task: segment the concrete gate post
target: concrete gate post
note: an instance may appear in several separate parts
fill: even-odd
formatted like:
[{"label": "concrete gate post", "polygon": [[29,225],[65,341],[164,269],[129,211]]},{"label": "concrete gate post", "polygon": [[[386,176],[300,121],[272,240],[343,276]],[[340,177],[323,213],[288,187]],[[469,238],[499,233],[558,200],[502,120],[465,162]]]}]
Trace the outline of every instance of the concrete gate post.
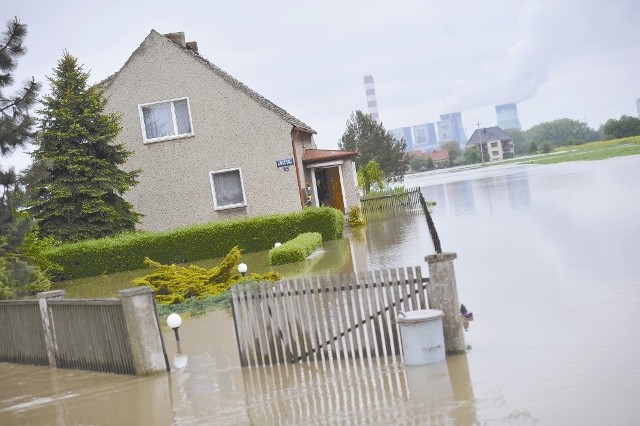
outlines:
[{"label": "concrete gate post", "polygon": [[146,285],[119,291],[124,313],[135,368],[137,375],[147,375],[170,370],[165,356],[164,347],[159,321],[157,317],[152,289]]},{"label": "concrete gate post", "polygon": [[41,316],[42,325],[49,364],[52,368],[57,366],[56,358],[57,352],[57,346],[55,336],[54,324],[49,310],[47,300],[63,299],[65,295],[65,290],[55,290],[53,291],[41,292],[37,294]]},{"label": "concrete gate post", "polygon": [[429,283],[430,308],[444,311],[443,326],[445,345],[445,349],[447,353],[464,352],[466,348],[464,338],[462,321],[460,311],[460,304],[458,295],[453,262],[457,257],[457,253],[438,253],[438,254],[426,256],[424,260],[428,263],[430,279]]}]

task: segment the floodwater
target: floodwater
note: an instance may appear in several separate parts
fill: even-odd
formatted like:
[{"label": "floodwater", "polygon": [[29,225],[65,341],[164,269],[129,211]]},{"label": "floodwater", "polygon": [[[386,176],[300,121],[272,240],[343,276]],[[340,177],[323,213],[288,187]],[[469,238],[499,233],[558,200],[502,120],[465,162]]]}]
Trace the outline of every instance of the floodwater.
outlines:
[{"label": "floodwater", "polygon": [[[638,425],[640,411],[635,405],[640,398],[640,337],[635,324],[640,304],[640,263],[637,258],[640,235],[640,155],[592,162],[493,167],[459,172],[407,177],[406,186],[421,186],[426,198],[437,201],[433,216],[444,250],[458,253],[455,265],[460,299],[475,315],[465,336],[469,351],[432,366],[404,367],[400,357],[240,369],[231,316],[222,310],[185,321],[180,329],[183,354],[177,356],[172,332],[164,332],[173,372],[155,377],[130,377],[0,363],[0,424],[198,425],[205,424],[399,424]],[[305,272],[323,272],[339,267],[345,271],[419,265],[427,269],[423,256],[433,253],[424,217],[418,214],[393,214],[383,220],[371,220],[364,231],[348,233],[346,242],[329,244],[312,266],[300,267]],[[323,256],[337,256],[328,262]]]}]

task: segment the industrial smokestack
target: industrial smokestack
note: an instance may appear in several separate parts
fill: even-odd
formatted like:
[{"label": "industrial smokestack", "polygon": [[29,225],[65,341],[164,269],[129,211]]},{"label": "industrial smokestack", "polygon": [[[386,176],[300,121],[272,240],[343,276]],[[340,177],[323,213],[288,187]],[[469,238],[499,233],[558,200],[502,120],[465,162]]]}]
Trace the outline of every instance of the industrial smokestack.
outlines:
[{"label": "industrial smokestack", "polygon": [[374,120],[379,121],[379,116],[378,112],[376,96],[375,91],[374,80],[371,75],[366,75],[368,76],[364,76],[364,82],[366,94],[367,104],[369,114]]}]

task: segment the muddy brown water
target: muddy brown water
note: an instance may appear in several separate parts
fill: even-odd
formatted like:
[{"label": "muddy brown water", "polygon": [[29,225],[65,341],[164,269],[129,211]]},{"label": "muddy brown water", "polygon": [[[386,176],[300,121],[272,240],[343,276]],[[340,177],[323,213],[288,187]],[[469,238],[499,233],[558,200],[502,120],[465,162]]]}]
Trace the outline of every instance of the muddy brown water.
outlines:
[{"label": "muddy brown water", "polygon": [[[164,331],[173,372],[155,377],[132,377],[0,363],[0,424],[196,425],[207,424],[453,424],[636,425],[640,417],[640,337],[635,324],[640,304],[640,262],[637,258],[640,235],[640,155],[595,162],[581,162],[544,166],[512,166],[406,178],[406,186],[421,186],[427,198],[438,202],[433,214],[444,250],[459,253],[455,264],[460,298],[475,315],[464,338],[471,349],[436,365],[404,367],[401,357],[240,369],[231,314],[221,310],[186,320],[180,329],[183,355],[176,354],[173,333]],[[298,265],[288,272],[293,275],[341,270],[361,270],[424,264],[424,255],[433,252],[423,215],[396,214],[370,222],[364,231],[348,233],[345,241],[328,244],[313,264]],[[259,270],[260,254],[251,267]]]}]

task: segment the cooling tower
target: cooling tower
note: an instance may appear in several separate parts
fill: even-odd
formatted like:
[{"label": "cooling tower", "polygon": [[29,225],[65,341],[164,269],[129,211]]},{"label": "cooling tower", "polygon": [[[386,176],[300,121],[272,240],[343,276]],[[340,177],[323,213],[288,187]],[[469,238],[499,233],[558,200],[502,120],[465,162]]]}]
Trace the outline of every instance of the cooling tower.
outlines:
[{"label": "cooling tower", "polygon": [[515,103],[511,103],[509,104],[497,105],[495,106],[497,118],[497,126],[504,130],[507,129],[513,129],[522,130],[520,122],[518,116],[517,107]]}]

